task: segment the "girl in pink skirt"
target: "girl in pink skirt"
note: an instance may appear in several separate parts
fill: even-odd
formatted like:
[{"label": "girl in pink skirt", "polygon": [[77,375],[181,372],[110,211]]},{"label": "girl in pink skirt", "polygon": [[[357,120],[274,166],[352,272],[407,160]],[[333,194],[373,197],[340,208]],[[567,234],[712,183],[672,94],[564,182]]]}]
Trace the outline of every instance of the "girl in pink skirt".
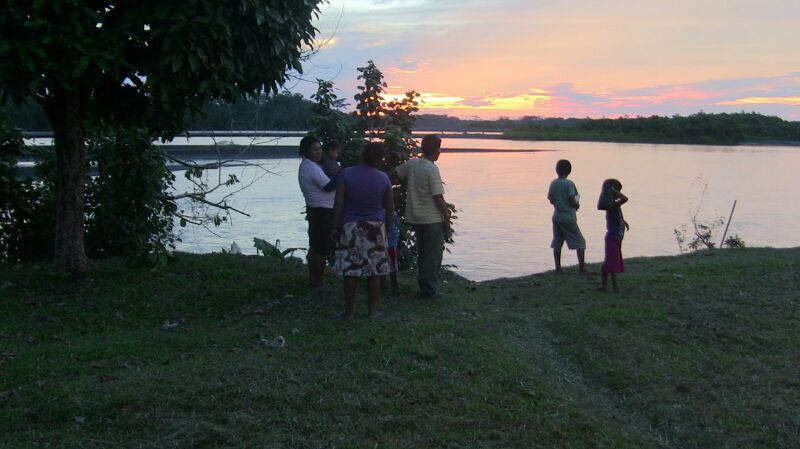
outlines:
[{"label": "girl in pink skirt", "polygon": [[607,233],[605,237],[605,257],[602,269],[602,291],[608,291],[608,279],[610,274],[613,290],[616,294],[620,291],[618,277],[618,273],[624,272],[624,265],[621,250],[621,246],[625,231],[630,229],[629,225],[624,219],[621,208],[629,199],[621,192],[622,186],[621,182],[615,179],[607,179],[603,183],[597,209],[606,211],[606,221]]}]

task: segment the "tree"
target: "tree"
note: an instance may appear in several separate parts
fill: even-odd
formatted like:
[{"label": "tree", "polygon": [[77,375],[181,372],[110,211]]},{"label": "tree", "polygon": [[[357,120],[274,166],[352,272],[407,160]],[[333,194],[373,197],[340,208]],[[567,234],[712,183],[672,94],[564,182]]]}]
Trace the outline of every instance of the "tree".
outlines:
[{"label": "tree", "polygon": [[135,1],[123,0],[4,0],[0,5],[0,99],[20,104],[31,99],[42,105],[53,128],[58,173],[55,242],[55,260],[58,268],[75,273],[87,272],[88,266],[84,245],[84,217],[85,137],[88,127],[97,124],[102,126],[125,125],[144,126],[160,138],[169,138],[181,131],[185,112],[196,113],[206,102],[216,99],[231,101],[266,91],[276,92],[290,70],[301,71],[302,45],[311,47],[316,31],[310,21],[319,14],[318,0],[240,0],[235,2],[214,0]]},{"label": "tree", "polygon": [[316,137],[324,142],[335,140],[343,144],[347,144],[349,140],[353,137],[353,133],[345,119],[345,115],[340,110],[344,105],[344,100],[339,98],[336,94],[334,84],[332,81],[317,79],[317,91],[311,97],[315,102],[311,109],[312,112],[311,121],[313,125],[313,132]]},{"label": "tree", "polygon": [[[340,139],[344,135],[340,159],[345,166],[357,164],[364,144],[368,141],[382,140],[387,153],[384,166],[385,171],[390,172],[405,161],[418,156],[418,145],[412,134],[418,108],[420,94],[413,90],[407,91],[401,99],[386,100],[386,83],[382,72],[372,61],[368,61],[366,66],[358,67],[358,80],[362,80],[363,84],[357,87],[359,91],[354,97],[356,109],[353,114],[355,132],[351,131],[344,117],[336,111],[341,104],[334,92],[333,82],[318,79],[318,91],[313,97],[317,102],[314,109],[314,120],[315,126],[313,133],[319,137]],[[395,188],[395,204],[398,210],[400,225],[399,251],[401,256],[401,265],[407,266],[413,262],[416,251],[416,238],[405,223],[404,213],[406,197],[406,187],[402,185]],[[445,239],[448,244],[453,244],[452,234]],[[450,217],[451,223],[458,217],[452,212]],[[447,204],[451,211],[455,212],[455,205]]]},{"label": "tree", "polygon": [[382,73],[371,59],[366,66],[356,68],[360,74],[356,78],[363,81],[364,85],[356,86],[359,91],[354,97],[356,104],[356,109],[354,113],[358,126],[359,132],[369,137],[378,135],[386,123],[384,95],[387,86]]}]

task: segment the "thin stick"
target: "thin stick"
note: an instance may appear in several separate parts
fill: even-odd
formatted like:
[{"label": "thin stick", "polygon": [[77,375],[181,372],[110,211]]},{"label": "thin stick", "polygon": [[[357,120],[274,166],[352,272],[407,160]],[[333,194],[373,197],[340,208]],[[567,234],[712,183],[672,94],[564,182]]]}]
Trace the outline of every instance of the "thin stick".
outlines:
[{"label": "thin stick", "polygon": [[736,205],[738,200],[735,200],[733,204],[732,209],[729,216],[729,220],[727,221],[725,230],[724,231],[720,245],[721,249],[725,241],[725,238],[727,234],[731,221]]}]

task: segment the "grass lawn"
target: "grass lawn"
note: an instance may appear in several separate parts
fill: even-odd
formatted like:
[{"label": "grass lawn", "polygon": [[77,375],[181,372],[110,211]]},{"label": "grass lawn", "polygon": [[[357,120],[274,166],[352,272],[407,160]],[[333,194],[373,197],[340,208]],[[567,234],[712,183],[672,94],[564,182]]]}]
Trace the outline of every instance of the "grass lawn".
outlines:
[{"label": "grass lawn", "polygon": [[261,257],[222,255],[181,255],[176,262],[157,270],[130,267],[120,260],[97,261],[89,279],[74,281],[55,273],[49,264],[0,265],[0,448],[466,448],[800,448],[800,249],[744,249],[627,261],[620,295],[597,292],[598,277],[546,274],[474,284],[447,274],[443,301],[415,300],[413,274],[402,274],[400,289],[382,298],[383,319],[366,321],[366,298],[359,297],[356,322],[332,321],[342,307],[338,280],[330,279],[329,298],[311,298],[303,268]]}]

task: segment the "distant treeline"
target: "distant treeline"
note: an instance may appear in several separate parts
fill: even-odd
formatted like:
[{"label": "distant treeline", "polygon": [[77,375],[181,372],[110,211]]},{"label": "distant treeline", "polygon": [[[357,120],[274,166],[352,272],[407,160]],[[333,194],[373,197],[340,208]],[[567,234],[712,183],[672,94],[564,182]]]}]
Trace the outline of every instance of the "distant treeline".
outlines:
[{"label": "distant treeline", "polygon": [[519,126],[506,133],[506,137],[522,139],[551,140],[579,140],[629,142],[713,144],[719,144],[800,142],[800,122],[790,122],[774,116],[767,116],[755,113],[726,113],[710,114],[701,112],[693,115],[665,117],[660,116],[608,119],[523,119]]},{"label": "distant treeline", "polygon": [[[495,120],[464,119],[443,115],[417,114],[415,129],[426,131],[492,131],[503,132],[507,138],[543,140],[577,140],[631,142],[716,144],[734,144],[748,142],[800,142],[800,122],[790,122],[777,117],[745,112],[710,114],[702,112],[688,116],[625,117],[613,119],[524,117],[519,119],[502,118]],[[219,102],[209,103],[198,116],[186,118],[187,130],[305,130],[313,127],[310,121],[313,103],[299,94],[282,93],[230,104]],[[41,108],[34,103],[20,107],[6,106],[4,112],[13,125],[27,131],[50,131],[50,125]],[[351,116],[343,113],[343,117]]]},{"label": "distant treeline", "polygon": [[[310,121],[312,115],[311,108],[314,103],[306,99],[300,94],[281,93],[229,104],[224,102],[213,102],[206,105],[199,115],[186,117],[187,130],[304,130],[312,128]],[[52,131],[51,126],[42,108],[35,102],[20,107],[6,106],[3,111],[13,125],[26,131]]]}]

